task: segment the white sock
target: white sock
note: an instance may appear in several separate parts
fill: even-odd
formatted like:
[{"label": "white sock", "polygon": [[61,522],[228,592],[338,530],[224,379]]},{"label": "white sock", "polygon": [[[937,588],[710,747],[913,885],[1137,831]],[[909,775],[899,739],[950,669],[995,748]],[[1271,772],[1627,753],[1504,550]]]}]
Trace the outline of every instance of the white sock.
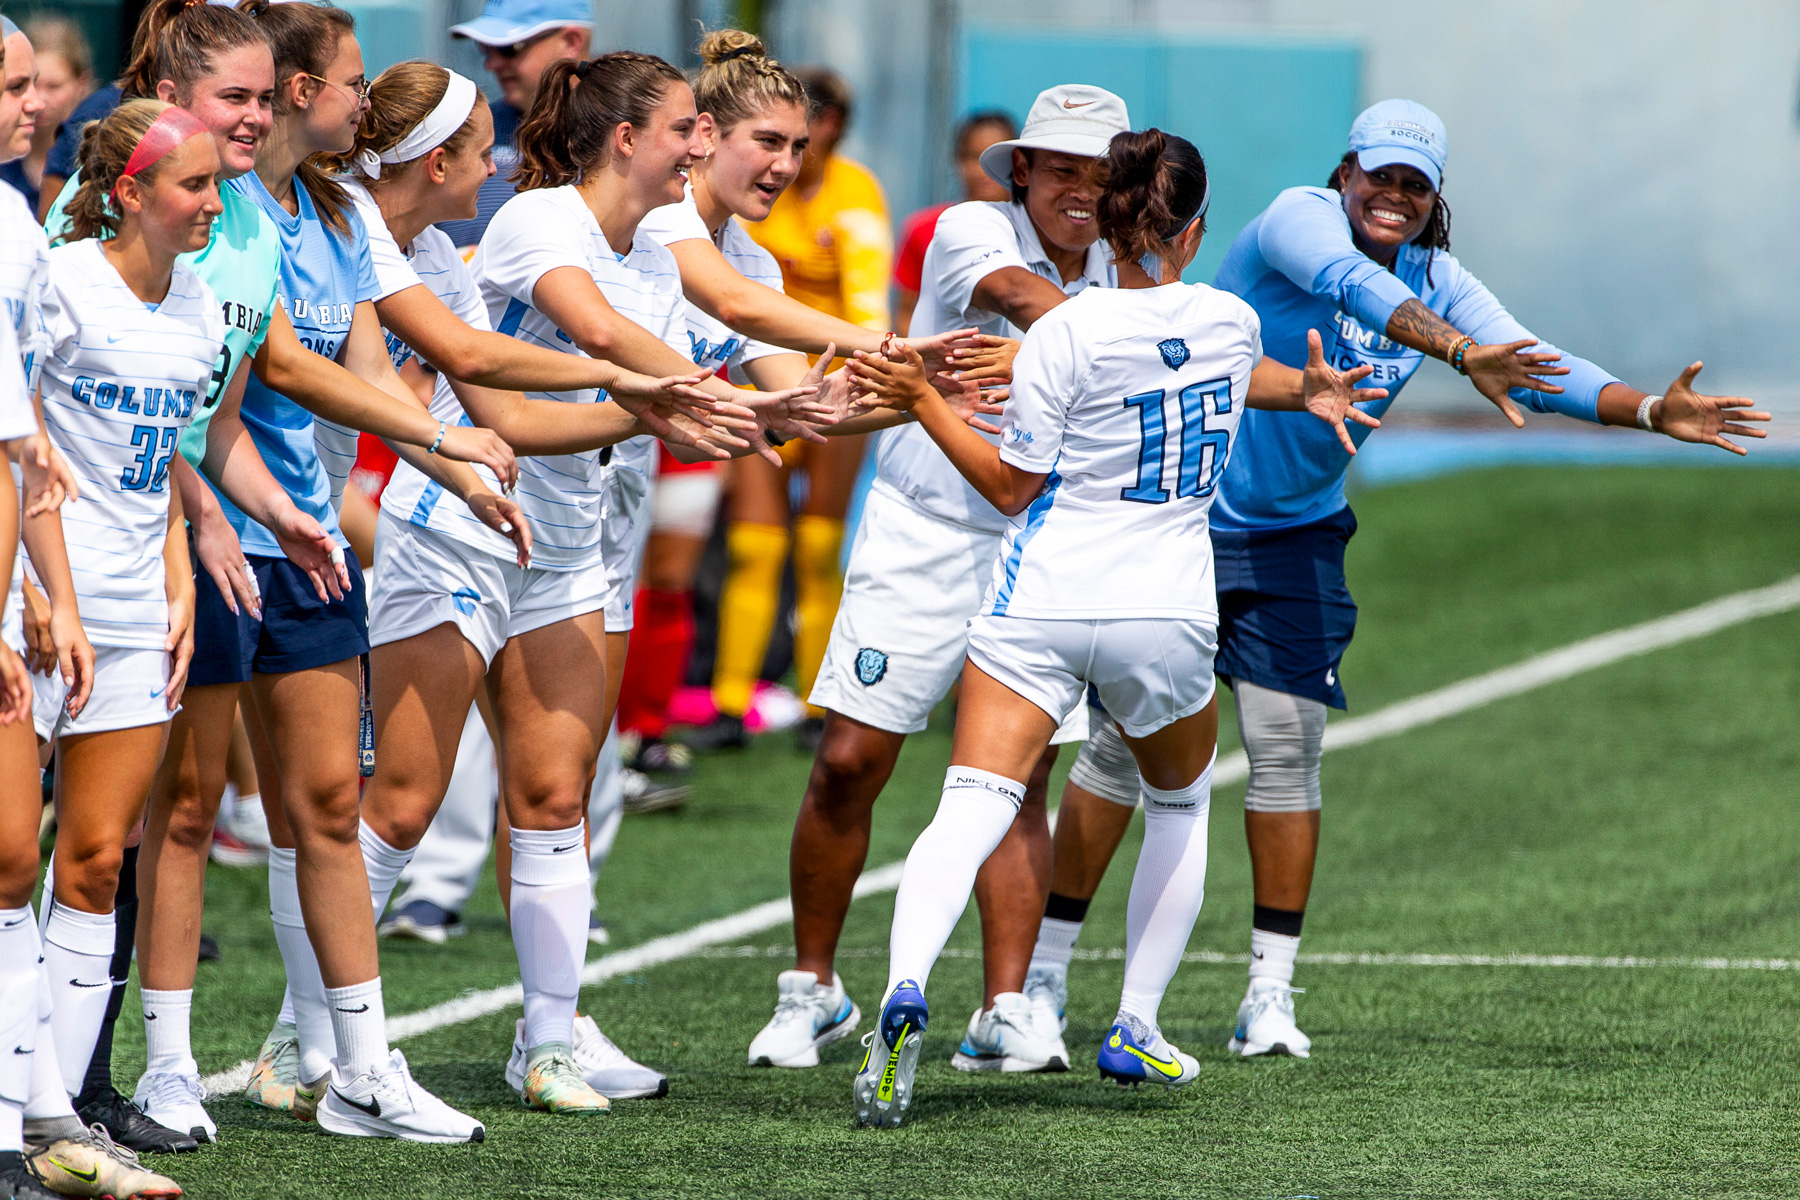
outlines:
[{"label": "white sock", "polygon": [[163,991],[143,989],[141,993],[147,1051],[146,1074],[198,1074],[198,1067],[191,1050],[190,1025],[193,989]]},{"label": "white sock", "polygon": [[1030,969],[1047,968],[1066,969],[1071,960],[1076,941],[1083,926],[1084,922],[1045,917],[1041,921],[1038,937],[1034,946],[1030,962]]},{"label": "white sock", "polygon": [[402,872],[413,856],[414,849],[398,849],[388,844],[365,822],[359,821],[359,841],[370,886],[374,915],[378,921],[386,908]]},{"label": "white sock", "polygon": [[296,1019],[291,988],[284,986],[282,1003],[277,1020],[278,1024],[292,1026],[296,1025]]},{"label": "white sock", "polygon": [[260,792],[253,792],[246,795],[238,795],[230,800],[234,819],[241,821],[248,819],[253,820],[264,815]]},{"label": "white sock", "polygon": [[385,1010],[381,981],[378,975],[374,980],[341,988],[325,988],[323,994],[328,1007],[336,1048],[337,1067],[342,1078],[353,1079],[364,1072],[384,1070],[390,1056],[385,1030]]},{"label": "white sock", "polygon": [[34,914],[29,906],[0,910],[0,1152],[23,1150],[23,1110],[30,1096],[33,1052],[36,1040],[40,978],[37,962],[37,941]]},{"label": "white sock", "polygon": [[53,1024],[54,1002],[48,970],[42,957],[42,942],[34,941],[33,958],[36,963],[37,987],[37,1026],[31,1062],[30,1093],[22,1114],[27,1121],[55,1122],[59,1119],[75,1120],[70,1092],[65,1089],[57,1055]]},{"label": "white sock", "polygon": [[968,903],[979,868],[1005,836],[1021,806],[1026,784],[971,767],[952,766],[947,772],[940,804],[932,823],[919,835],[908,855],[896,897],[890,941],[890,971],[884,999],[900,981],[911,979],[923,990],[930,971]]},{"label": "white sock", "polygon": [[1179,965],[1203,901],[1207,854],[1208,817],[1213,763],[1188,787],[1165,791],[1142,784],[1146,826],[1128,903],[1126,960],[1120,1009],[1156,1028],[1161,1000]]},{"label": "white sock", "polygon": [[93,914],[71,909],[53,900],[46,928],[43,956],[54,999],[52,1026],[65,1089],[71,1096],[79,1092],[111,997],[112,985],[110,970],[115,934],[114,913]]},{"label": "white sock", "polygon": [[1290,984],[1294,973],[1300,938],[1288,936],[1253,928],[1251,940],[1251,958],[1248,975],[1252,981],[1260,979],[1273,979],[1285,984]]},{"label": "white sock", "polygon": [[583,825],[560,831],[511,830],[512,845],[510,922],[524,990],[525,1041],[528,1049],[551,1043],[572,1044],[580,971],[585,955],[590,894]]},{"label": "white sock", "polygon": [[300,1075],[303,1082],[315,1081],[328,1073],[337,1044],[317,960],[303,921],[296,878],[296,850],[271,847],[269,862],[269,880],[271,917],[286,973],[301,1056]]}]

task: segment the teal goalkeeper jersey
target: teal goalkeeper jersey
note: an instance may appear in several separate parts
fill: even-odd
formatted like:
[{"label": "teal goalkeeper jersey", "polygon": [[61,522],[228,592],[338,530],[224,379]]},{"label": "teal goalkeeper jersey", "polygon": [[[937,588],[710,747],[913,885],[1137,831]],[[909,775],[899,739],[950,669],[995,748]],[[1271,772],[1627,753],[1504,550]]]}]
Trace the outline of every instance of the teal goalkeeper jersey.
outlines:
[{"label": "teal goalkeeper jersey", "polygon": [[[266,337],[276,298],[281,252],[277,231],[255,202],[222,183],[219,190],[223,211],[213,224],[210,242],[203,250],[181,257],[213,291],[223,310],[226,336],[202,406],[197,408],[178,445],[181,453],[196,468],[205,454],[207,427],[233,374],[246,359],[254,357]],[[79,185],[79,173],[69,179],[44,223],[53,244],[60,243],[64,225],[63,208]]]}]

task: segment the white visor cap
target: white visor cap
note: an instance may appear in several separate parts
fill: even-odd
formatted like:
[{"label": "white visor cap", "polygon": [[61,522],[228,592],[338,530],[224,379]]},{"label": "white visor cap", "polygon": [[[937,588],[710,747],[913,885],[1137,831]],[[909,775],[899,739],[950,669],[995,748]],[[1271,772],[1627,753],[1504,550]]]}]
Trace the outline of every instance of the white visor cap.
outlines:
[{"label": "white visor cap", "polygon": [[1031,108],[1019,138],[993,144],[983,151],[979,161],[984,173],[1005,188],[1012,185],[1012,149],[1038,149],[1091,158],[1105,156],[1113,136],[1131,129],[1126,103],[1115,94],[1095,86],[1074,84],[1055,86],[1040,93]]}]

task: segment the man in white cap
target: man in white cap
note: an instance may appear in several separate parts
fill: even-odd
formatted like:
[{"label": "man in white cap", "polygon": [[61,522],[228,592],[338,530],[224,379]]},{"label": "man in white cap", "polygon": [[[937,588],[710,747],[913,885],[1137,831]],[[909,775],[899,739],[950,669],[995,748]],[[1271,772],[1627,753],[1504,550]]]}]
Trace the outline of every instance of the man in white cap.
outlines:
[{"label": "man in white cap", "polygon": [[[967,622],[979,608],[1007,519],[972,490],[924,432],[910,424],[880,434],[877,473],[850,556],[842,599],[811,702],[827,711],[825,730],[795,828],[790,860],[797,954],[795,969],[781,972],[776,1014],[750,1045],[751,1065],[815,1066],[819,1048],[852,1032],[861,1017],[833,971],[834,951],[868,847],[872,810],[908,735],[925,729],[930,712],[946,696],[964,661]],[[970,326],[1015,340],[1043,313],[1088,286],[1116,286],[1116,272],[1096,230],[1097,159],[1130,123],[1123,100],[1097,87],[1065,84],[1040,94],[1019,137],[988,147],[979,160],[988,175],[1012,192],[1011,201],[962,203],[943,212],[924,262],[911,333],[921,337]],[[1020,817],[976,880],[985,944],[986,992],[953,1061],[965,1070],[1060,1071],[1069,1063],[1054,1012],[1035,1020],[1021,992],[1049,881],[1050,841],[1044,799],[1054,746],[1033,775]],[[1077,741],[1085,736],[1085,712],[1080,710],[1056,740]]]},{"label": "man in white cap", "polygon": [[594,17],[588,0],[490,0],[476,19],[451,27],[451,36],[472,40],[483,48],[483,67],[493,76],[502,96],[492,106],[495,134],[494,156],[499,170],[480,186],[475,219],[444,223],[441,227],[459,248],[477,244],[493,215],[516,191],[509,178],[516,159],[516,130],[536,98],[543,73],[556,61],[587,57]]}]

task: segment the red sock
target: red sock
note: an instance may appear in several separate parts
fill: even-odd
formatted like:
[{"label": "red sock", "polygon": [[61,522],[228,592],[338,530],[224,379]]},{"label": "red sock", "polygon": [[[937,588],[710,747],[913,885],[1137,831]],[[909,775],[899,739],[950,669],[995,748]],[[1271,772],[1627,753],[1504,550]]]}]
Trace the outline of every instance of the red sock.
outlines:
[{"label": "red sock", "polygon": [[661,738],[666,731],[668,706],[685,673],[694,635],[691,592],[645,589],[640,589],[635,602],[636,618],[627,658],[618,714],[620,728],[650,738]]}]

